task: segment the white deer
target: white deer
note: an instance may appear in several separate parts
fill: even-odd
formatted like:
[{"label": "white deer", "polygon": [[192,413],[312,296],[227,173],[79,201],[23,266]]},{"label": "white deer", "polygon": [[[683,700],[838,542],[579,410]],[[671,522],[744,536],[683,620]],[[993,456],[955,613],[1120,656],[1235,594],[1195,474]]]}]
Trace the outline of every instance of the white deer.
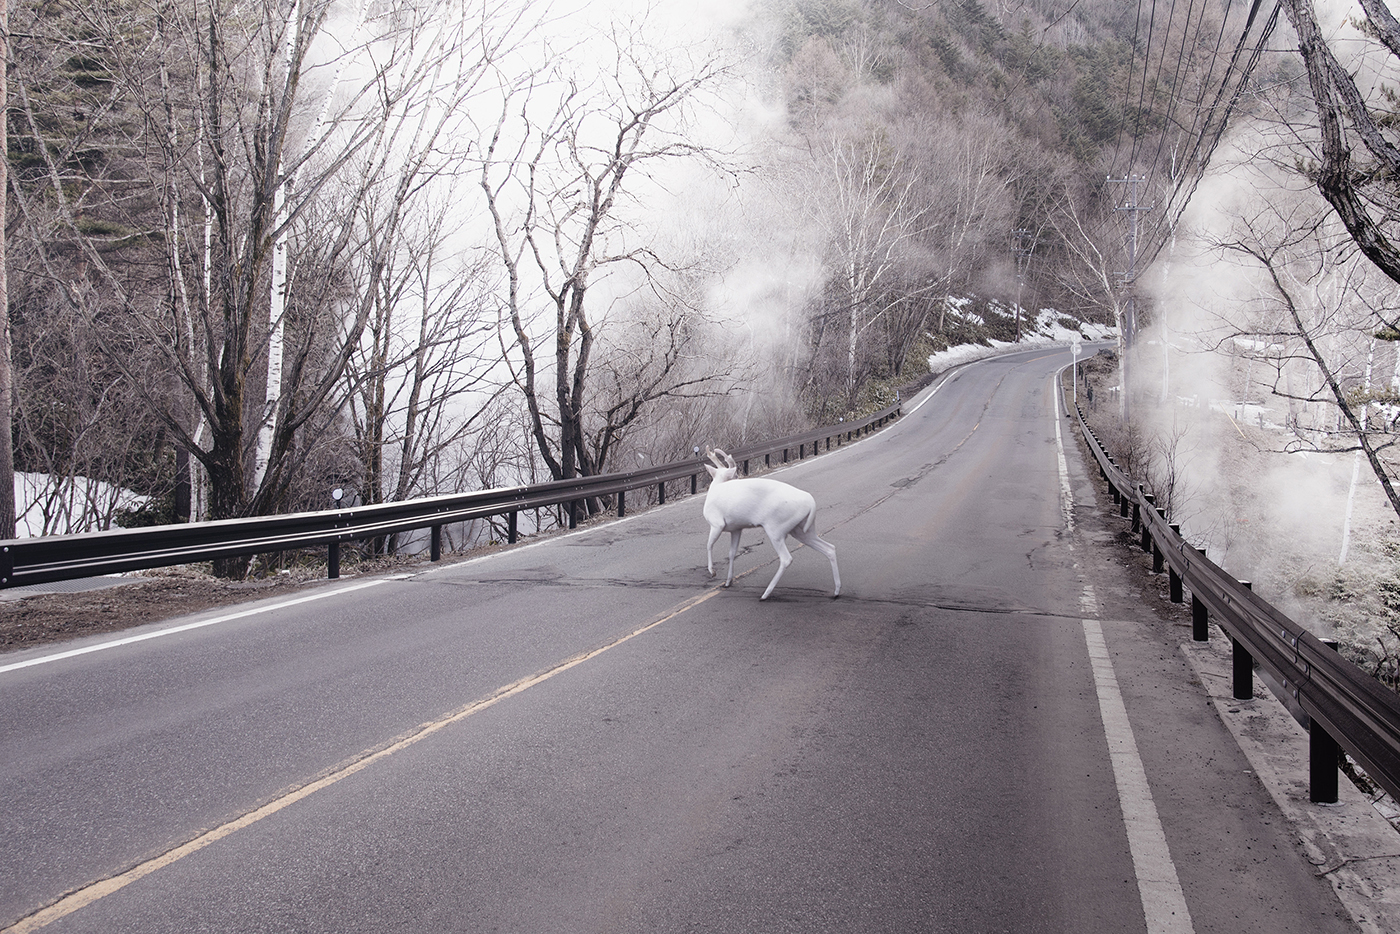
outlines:
[{"label": "white deer", "polygon": [[734,458],[721,450],[707,450],[707,456],[715,463],[704,465],[712,479],[702,513],[711,526],[707,548],[707,565],[711,577],[715,576],[712,553],[713,546],[723,531],[731,534],[728,575],[724,587],[732,585],[734,563],[743,529],[763,528],[778,555],[779,567],[760,599],[767,600],[792,559],[785,540],[789,534],[802,543],[824,554],[831,563],[835,588],[833,598],[840,595],[840,579],[835,548],[814,532],[816,502],[811,494],[780,481],[763,478],[736,478],[738,469]]}]

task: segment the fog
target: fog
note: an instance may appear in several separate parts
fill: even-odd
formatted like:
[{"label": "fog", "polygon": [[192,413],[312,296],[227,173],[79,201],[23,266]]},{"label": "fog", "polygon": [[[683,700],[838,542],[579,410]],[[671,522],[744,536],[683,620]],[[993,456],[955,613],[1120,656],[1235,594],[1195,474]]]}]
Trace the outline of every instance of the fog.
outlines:
[{"label": "fog", "polygon": [[[1349,389],[1386,387],[1398,375],[1395,344],[1370,339],[1380,324],[1373,310],[1377,294],[1394,287],[1357,255],[1305,178],[1262,157],[1286,143],[1269,123],[1243,123],[1235,127],[1188,209],[1175,244],[1139,282],[1152,304],[1152,322],[1140,336],[1134,357],[1132,413],[1149,473],[1186,537],[1237,578],[1250,580],[1270,600],[1322,634],[1331,631],[1328,619],[1300,597],[1328,588],[1346,563],[1375,559],[1379,540],[1395,533],[1395,517],[1370,467],[1346,449],[1355,447],[1355,436],[1345,431],[1336,408],[1261,263],[1231,246],[1254,243],[1275,259],[1309,329]],[[1303,225],[1320,222],[1315,239],[1297,236]],[[1295,242],[1286,249],[1281,245],[1291,233]]]}]

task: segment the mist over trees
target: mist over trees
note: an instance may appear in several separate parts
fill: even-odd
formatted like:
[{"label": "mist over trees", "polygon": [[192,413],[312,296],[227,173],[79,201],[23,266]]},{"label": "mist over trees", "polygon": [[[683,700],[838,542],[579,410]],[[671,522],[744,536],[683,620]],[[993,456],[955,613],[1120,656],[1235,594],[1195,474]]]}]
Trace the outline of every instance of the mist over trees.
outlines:
[{"label": "mist over trees", "polygon": [[1226,3],[1198,3],[1152,22],[1144,11],[1105,3],[994,5],[964,0],[942,4],[791,2],[769,4],[770,46],[787,108],[781,133],[817,201],[810,214],[828,231],[820,296],[800,312],[807,354],[798,367],[809,417],[885,402],[932,351],[986,335],[1014,341],[1026,316],[1048,307],[1121,327],[1125,352],[1135,329],[1131,263],[1121,209],[1128,186],[1157,213],[1136,239],[1141,269],[1171,242],[1172,232],[1248,81],[1251,56],[1230,53],[1259,39],[1264,26]]},{"label": "mist over trees", "polygon": [[[684,258],[670,255],[636,210],[634,189],[679,162],[724,172],[712,147],[686,130],[688,110],[724,74],[715,60],[659,55],[635,36],[614,31],[601,68],[586,78],[543,62],[508,86],[481,160],[479,181],[496,238],[495,253],[505,277],[502,316],[511,336],[503,356],[525,405],[536,450],[554,480],[599,474],[631,426],[661,404],[728,391],[736,366],[723,358],[709,360],[701,353],[706,309],[694,299]],[[631,339],[617,333],[640,329]]]},{"label": "mist over trees", "polygon": [[[1197,42],[1226,19],[1209,3],[1175,50],[1145,46],[1136,17],[1110,1],[907,5],[893,0],[769,0],[712,43],[666,29],[665,6],[607,16],[538,3],[425,0],[268,0],[231,6],[140,0],[131,4],[10,3],[7,224],[15,469],[48,475],[53,485],[102,482],[152,498],[128,523],[184,521],[326,507],[333,487],[364,504],[496,484],[584,475],[691,453],[692,444],[827,421],[884,403],[926,373],[929,353],[967,340],[1016,339],[1030,308],[1112,320],[1116,285],[1083,291],[1084,237],[1112,245],[1115,156],[1140,144],[1154,151],[1191,108],[1206,109],[1214,63]],[[1131,83],[1136,59],[1172,59],[1177,80]],[[117,519],[110,507],[87,516],[86,528]]]},{"label": "mist over trees", "polygon": [[[1097,361],[1098,429],[1112,435],[1116,456],[1170,511],[1192,543],[1320,635],[1334,635],[1347,655],[1393,685],[1400,683],[1400,556],[1394,529],[1400,510],[1400,307],[1396,299],[1396,96],[1400,81],[1400,31],[1384,3],[1287,2],[1221,9],[1226,41],[1201,43],[1190,56],[1139,43],[1123,101],[1152,101],[1159,88],[1178,87],[1167,107],[1125,110],[1125,127],[1142,126],[1107,149],[1102,173],[1114,197],[1071,200],[1054,225],[1079,256],[1077,293],[1116,308],[1125,338],[1113,366]],[[1186,35],[1194,30],[1153,11],[1153,35]],[[1123,262],[1122,246],[1136,229],[1137,264]]]},{"label": "mist over trees", "polygon": [[[1396,198],[1395,83],[1400,77],[1400,27],[1384,5],[1366,0],[1355,8],[1289,0],[1268,20],[1255,22],[1256,46],[1272,34],[1272,53],[1260,55],[1257,73],[1239,98],[1222,156],[1203,183],[1210,194],[1186,214],[1167,215],[1156,223],[1158,243],[1183,243],[1181,277],[1173,275],[1169,253],[1157,262],[1161,281],[1150,290],[1163,312],[1150,321],[1158,347],[1171,346],[1173,329],[1192,348],[1178,368],[1191,376],[1171,379],[1162,349],[1136,356],[1154,375],[1138,384],[1140,402],[1155,401],[1159,384],[1161,408],[1170,412],[1173,393],[1216,391],[1247,404],[1278,407],[1279,436],[1263,443],[1281,452],[1352,453],[1368,468],[1391,511],[1400,516],[1395,445],[1395,401],[1400,382],[1395,340],[1400,333],[1394,286],[1400,279],[1400,255],[1394,243]],[[1202,274],[1215,296],[1200,295],[1188,279]]]}]

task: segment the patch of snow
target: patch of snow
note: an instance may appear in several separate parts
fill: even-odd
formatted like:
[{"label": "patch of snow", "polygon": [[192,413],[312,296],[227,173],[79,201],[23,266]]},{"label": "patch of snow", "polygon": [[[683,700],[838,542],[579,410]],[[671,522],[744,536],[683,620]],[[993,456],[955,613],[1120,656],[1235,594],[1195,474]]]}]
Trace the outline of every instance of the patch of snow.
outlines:
[{"label": "patch of snow", "polygon": [[16,534],[19,538],[68,534],[106,529],[113,526],[112,517],[116,511],[137,508],[150,501],[150,497],[136,494],[104,482],[81,476],[66,477],[39,473],[15,472],[14,487],[17,519]]},{"label": "patch of snow", "polygon": [[949,316],[977,326],[986,326],[985,318],[970,310],[973,300],[968,297],[954,297],[950,296],[945,298],[945,306]]},{"label": "patch of snow", "polygon": [[[930,372],[939,373],[958,365],[989,357],[1010,349],[1025,347],[1068,345],[1077,338],[1089,342],[1116,339],[1117,329],[1112,326],[1082,322],[1077,329],[1064,327],[1060,322],[1068,317],[1053,309],[1041,309],[1027,324],[1019,342],[990,341],[990,345],[980,344],[957,345],[928,356]],[[970,303],[969,299],[948,298],[949,310],[962,315],[958,309]],[[967,313],[969,319],[978,316]]]}]

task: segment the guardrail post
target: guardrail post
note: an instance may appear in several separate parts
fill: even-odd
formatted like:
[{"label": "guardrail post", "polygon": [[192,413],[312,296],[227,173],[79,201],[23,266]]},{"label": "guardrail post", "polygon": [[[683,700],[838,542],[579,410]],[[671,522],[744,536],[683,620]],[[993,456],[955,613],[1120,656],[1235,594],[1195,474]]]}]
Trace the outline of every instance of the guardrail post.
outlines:
[{"label": "guardrail post", "polygon": [[328,579],[339,579],[340,575],[340,544],[337,540],[328,544]]},{"label": "guardrail post", "polygon": [[569,529],[576,529],[578,521],[578,500],[572,500],[567,504],[568,518],[568,525]]},{"label": "guardrail post", "polygon": [[799,443],[799,460],[805,459],[805,443]]},{"label": "guardrail post", "polygon": [[[1162,573],[1164,566],[1164,556],[1161,549],[1160,544],[1157,540],[1153,539],[1152,542],[1153,567],[1153,573]],[[1161,519],[1165,520],[1165,511],[1159,507],[1155,509]]]},{"label": "guardrail post", "polygon": [[[1173,566],[1168,569],[1169,573],[1169,598],[1171,602],[1178,604],[1184,602],[1182,579]],[[1169,526],[1173,532],[1179,536],[1180,532],[1180,524],[1173,524]]]},{"label": "guardrail post", "polygon": [[696,494],[697,490],[697,474],[692,474],[690,478],[690,491],[692,495]]},{"label": "guardrail post", "polygon": [[659,505],[664,505],[666,501],[665,494],[665,481],[661,481],[658,485],[658,495]]},{"label": "guardrail post", "polygon": [[517,532],[518,524],[518,511],[514,510],[508,513],[507,534],[508,543],[513,544],[517,542],[518,536]]},{"label": "guardrail post", "polygon": [[1233,698],[1241,700],[1251,699],[1254,697],[1252,679],[1253,657],[1244,646],[1232,637],[1232,670]]},{"label": "guardrail post", "polygon": [[442,525],[433,525],[430,530],[430,561],[436,562],[441,560]]},{"label": "guardrail post", "polygon": [[787,463],[789,459],[789,449],[785,447],[783,450],[783,463]]},{"label": "guardrail post", "polygon": [[9,586],[12,580],[14,573],[14,554],[9,546],[0,547],[0,586]]},{"label": "guardrail post", "polygon": [[749,474],[749,460],[745,459],[743,462],[743,474],[748,477]]},{"label": "guardrail post", "polygon": [[[1310,800],[1314,803],[1337,803],[1339,796],[1338,779],[1340,748],[1336,741],[1316,719],[1309,718],[1309,734]],[[1338,642],[1330,639],[1321,639],[1322,643],[1334,651],[1338,651]]]},{"label": "guardrail post", "polygon": [[[1232,636],[1232,674],[1233,698],[1240,700],[1247,700],[1254,698],[1253,685],[1253,658],[1248,649]],[[1252,590],[1252,583],[1245,581],[1240,581],[1241,585]]]},{"label": "guardrail post", "polygon": [[1199,642],[1209,642],[1209,619],[1207,607],[1193,592],[1192,599],[1192,618],[1193,640]]},{"label": "guardrail post", "polygon": [[626,490],[618,492],[618,518],[622,518],[626,516],[625,494]]},{"label": "guardrail post", "polygon": [[[1152,543],[1148,524],[1144,521],[1141,525],[1141,538],[1140,543],[1141,549],[1145,552],[1149,552],[1152,547]],[[1146,501],[1147,508],[1155,508],[1155,497],[1151,494],[1144,494],[1142,499]]]}]

